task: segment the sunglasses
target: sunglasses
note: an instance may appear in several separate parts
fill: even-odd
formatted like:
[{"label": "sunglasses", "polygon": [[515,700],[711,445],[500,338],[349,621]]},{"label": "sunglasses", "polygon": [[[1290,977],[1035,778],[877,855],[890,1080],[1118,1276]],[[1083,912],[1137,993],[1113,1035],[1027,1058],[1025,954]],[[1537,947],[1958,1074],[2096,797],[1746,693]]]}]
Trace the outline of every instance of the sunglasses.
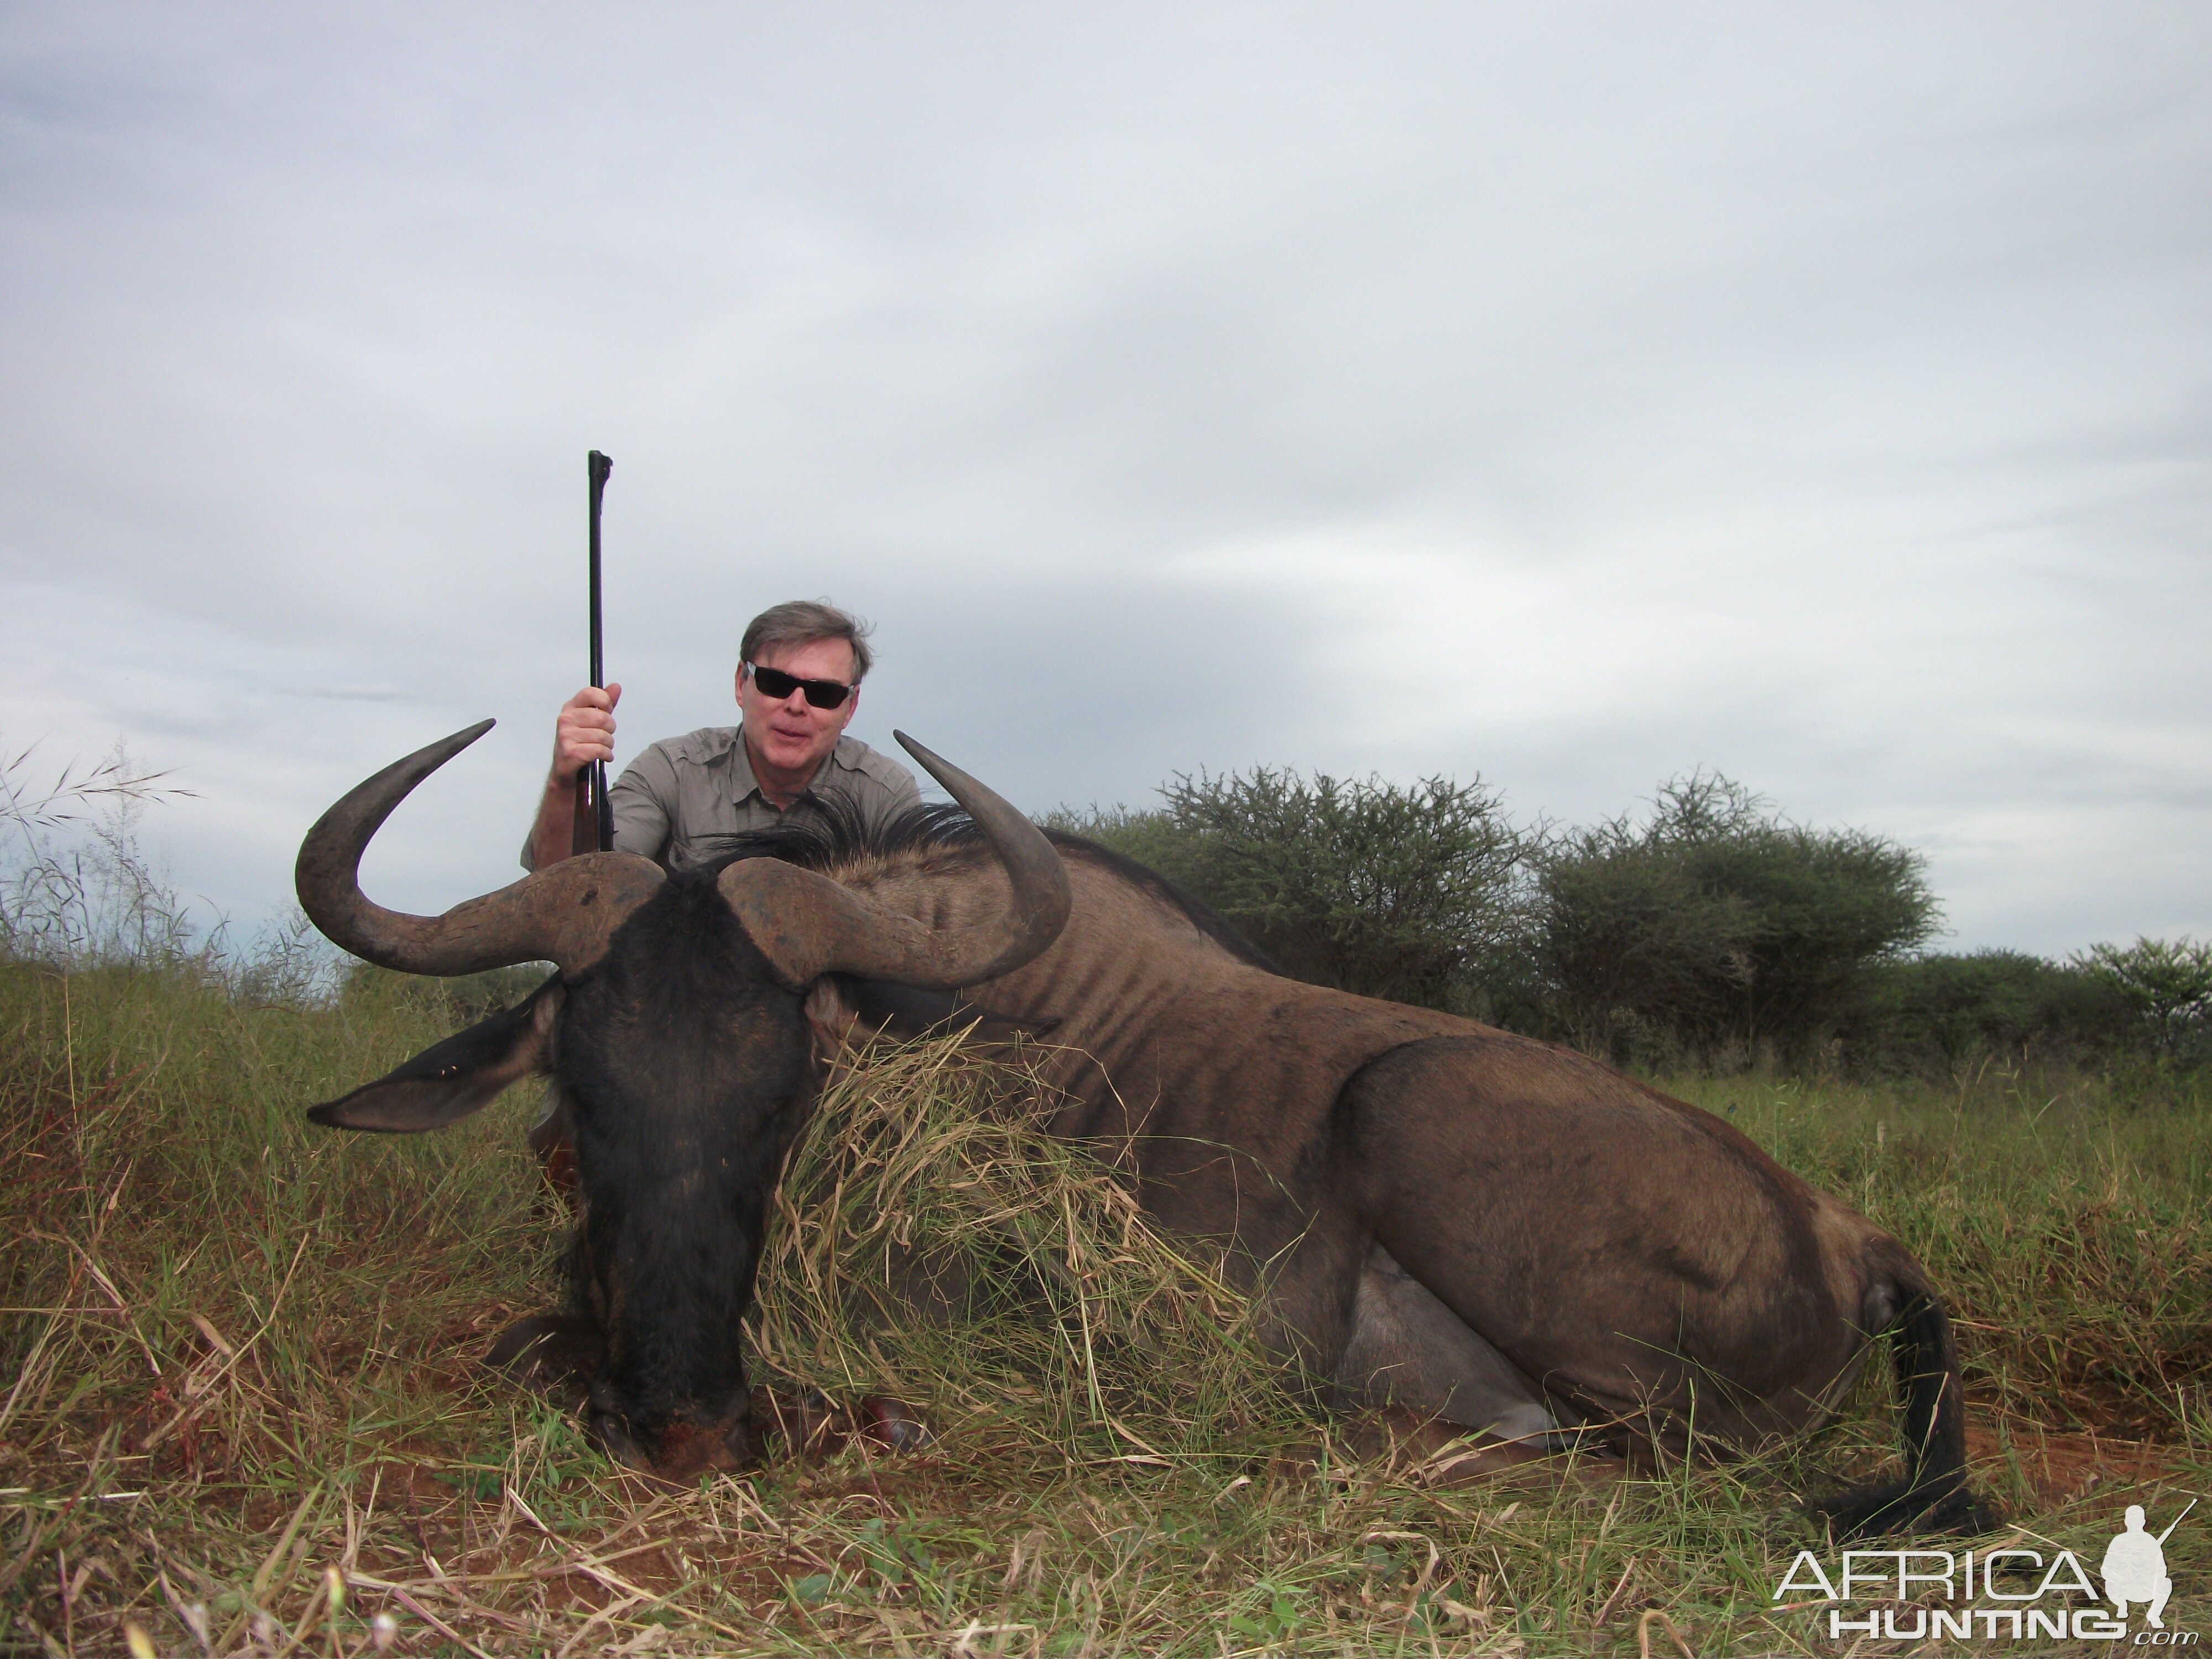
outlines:
[{"label": "sunglasses", "polygon": [[828,710],[841,708],[855,688],[833,680],[801,678],[781,670],[748,663],[747,669],[761,693],[772,701],[783,702],[795,690],[803,690],[808,705],[818,709]]}]

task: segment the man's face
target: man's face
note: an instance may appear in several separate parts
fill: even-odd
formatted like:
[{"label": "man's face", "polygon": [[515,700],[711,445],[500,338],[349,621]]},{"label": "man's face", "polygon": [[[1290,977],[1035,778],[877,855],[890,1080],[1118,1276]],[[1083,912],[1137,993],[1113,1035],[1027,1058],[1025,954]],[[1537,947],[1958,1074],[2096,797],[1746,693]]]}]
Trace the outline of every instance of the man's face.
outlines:
[{"label": "man's face", "polygon": [[[777,772],[802,781],[811,775],[835,747],[856,711],[860,694],[855,690],[837,708],[820,709],[811,705],[799,688],[779,701],[764,696],[742,665],[737,674],[736,693],[748,741],[758,760]],[[853,655],[849,641],[836,638],[762,647],[757,665],[781,670],[799,678],[852,683]]]}]

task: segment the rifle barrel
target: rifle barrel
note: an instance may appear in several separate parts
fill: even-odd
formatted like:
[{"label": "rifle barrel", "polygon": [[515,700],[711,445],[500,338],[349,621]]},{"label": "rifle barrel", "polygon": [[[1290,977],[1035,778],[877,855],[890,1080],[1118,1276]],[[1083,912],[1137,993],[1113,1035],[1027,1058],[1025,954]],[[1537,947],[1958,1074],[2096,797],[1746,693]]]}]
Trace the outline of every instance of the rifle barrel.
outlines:
[{"label": "rifle barrel", "polygon": [[612,465],[611,458],[594,449],[586,457],[589,487],[589,628],[590,683],[595,687],[604,686],[601,559],[602,548],[601,520],[603,497]]},{"label": "rifle barrel", "polygon": [[[601,562],[601,522],[603,495],[613,465],[610,457],[594,448],[586,455],[589,495],[589,655],[590,684],[603,688],[605,683],[604,663]],[[593,762],[590,769],[588,788],[592,805],[590,835],[599,852],[612,849],[613,824],[605,762]]]},{"label": "rifle barrel", "polygon": [[2180,1522],[2195,1506],[2197,1499],[2192,1498],[2189,1504],[2164,1532],[2156,1535],[2156,1540],[2161,1547]]}]

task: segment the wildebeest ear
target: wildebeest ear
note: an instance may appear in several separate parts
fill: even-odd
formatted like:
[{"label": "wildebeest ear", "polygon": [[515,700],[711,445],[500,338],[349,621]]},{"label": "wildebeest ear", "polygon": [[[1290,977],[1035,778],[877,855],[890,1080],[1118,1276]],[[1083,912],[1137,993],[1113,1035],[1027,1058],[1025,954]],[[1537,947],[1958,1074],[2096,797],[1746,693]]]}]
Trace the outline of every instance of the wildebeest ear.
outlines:
[{"label": "wildebeest ear", "polygon": [[518,1006],[495,1014],[432,1047],[381,1079],[336,1100],[313,1106],[306,1115],[315,1123],[360,1131],[397,1133],[419,1133],[447,1126],[488,1104],[514,1081],[549,1068],[551,1031],[563,997],[556,973]]}]

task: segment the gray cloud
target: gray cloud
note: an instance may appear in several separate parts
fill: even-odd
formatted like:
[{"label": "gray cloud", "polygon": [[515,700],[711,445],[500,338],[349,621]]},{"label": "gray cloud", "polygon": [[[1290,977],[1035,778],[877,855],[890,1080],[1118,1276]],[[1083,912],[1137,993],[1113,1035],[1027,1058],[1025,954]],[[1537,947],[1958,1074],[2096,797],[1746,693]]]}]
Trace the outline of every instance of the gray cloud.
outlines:
[{"label": "gray cloud", "polygon": [[1122,8],[1092,15],[861,6],[342,15],[155,7],[11,13],[0,25],[0,329],[15,395],[0,412],[0,572],[23,657],[0,691],[0,726],[97,754],[120,732],[202,791],[158,829],[187,882],[246,920],[282,903],[296,835],[337,791],[407,748],[488,713],[503,722],[379,842],[392,897],[430,905],[506,877],[554,706],[580,677],[582,452],[611,452],[610,638],[628,741],[725,719],[735,630],[766,599],[826,592],[878,617],[884,654],[859,729],[882,742],[894,720],[1031,804],[1142,799],[1170,772],[1266,762],[1399,777],[1482,772],[1527,812],[1582,820],[1626,808],[1674,771],[1717,765],[1808,820],[1863,823],[1928,849],[1960,940],[2056,950],[2137,932],[2212,932],[2212,881],[2201,866],[2212,733],[2193,666],[2205,620],[2212,27],[2191,7],[1799,9]]},{"label": "gray cloud", "polygon": [[383,702],[416,702],[418,695],[405,688],[389,684],[318,687],[288,687],[283,689],[292,695],[338,701]]}]

